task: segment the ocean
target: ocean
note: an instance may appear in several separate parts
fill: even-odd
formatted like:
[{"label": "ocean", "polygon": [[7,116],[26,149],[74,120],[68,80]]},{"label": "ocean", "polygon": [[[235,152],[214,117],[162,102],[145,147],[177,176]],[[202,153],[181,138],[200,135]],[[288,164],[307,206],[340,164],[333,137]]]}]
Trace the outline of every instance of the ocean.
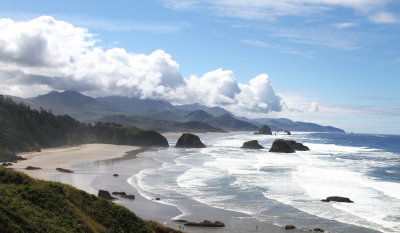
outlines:
[{"label": "ocean", "polygon": [[[179,135],[167,135],[171,146],[167,149],[145,152],[146,156],[151,156],[163,165],[143,170],[129,178],[128,182],[139,191],[141,195],[150,200],[160,197],[163,203],[175,206],[183,213],[175,219],[184,219],[198,212],[196,203],[214,208],[232,211],[265,223],[281,226],[292,224],[299,228],[310,229],[319,226],[331,232],[400,232],[400,136],[388,135],[349,134],[333,133],[294,133],[290,135],[257,135],[246,133],[212,134],[198,134],[208,148],[196,149],[180,149],[174,147]],[[288,154],[267,152],[273,141],[278,138],[295,140],[308,146],[310,150]],[[327,203],[319,201],[329,196],[342,196],[350,198],[355,203]],[[258,140],[266,149],[259,150],[241,149],[242,143],[249,140]],[[361,227],[350,230],[352,226]]]}]

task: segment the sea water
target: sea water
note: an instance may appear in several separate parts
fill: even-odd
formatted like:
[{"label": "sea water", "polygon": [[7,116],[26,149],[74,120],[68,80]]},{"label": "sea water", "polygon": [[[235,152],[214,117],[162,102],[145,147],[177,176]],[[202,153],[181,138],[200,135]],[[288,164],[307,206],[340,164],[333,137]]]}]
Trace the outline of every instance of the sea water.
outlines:
[{"label": "sea water", "polygon": [[[161,166],[143,170],[130,178],[129,182],[146,198],[153,200],[159,196],[164,203],[177,206],[183,213],[182,218],[197,210],[184,205],[186,199],[217,208],[243,213],[265,222],[277,225],[284,225],[289,222],[299,224],[307,227],[321,223],[332,232],[347,232],[345,223],[385,232],[400,232],[400,136],[386,135],[370,135],[331,133],[295,133],[291,135],[255,135],[251,133],[229,134],[200,134],[201,139],[208,147],[200,149],[182,149],[173,147],[179,135],[168,137],[171,147],[157,151],[146,152],[146,156],[150,156],[162,162]],[[309,147],[311,151],[300,151],[289,154],[267,152],[273,141],[278,138],[295,140]],[[342,196],[350,198],[355,203],[328,203],[319,201],[329,196]],[[249,140],[258,140],[266,149],[259,150],[241,149],[242,143]]]}]

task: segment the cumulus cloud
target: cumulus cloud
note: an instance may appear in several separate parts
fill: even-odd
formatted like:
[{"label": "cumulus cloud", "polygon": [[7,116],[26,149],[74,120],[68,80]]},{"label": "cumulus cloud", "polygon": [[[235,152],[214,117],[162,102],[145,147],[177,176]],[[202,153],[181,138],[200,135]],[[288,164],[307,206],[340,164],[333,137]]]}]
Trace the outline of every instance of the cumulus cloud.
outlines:
[{"label": "cumulus cloud", "polygon": [[319,110],[319,109],[318,105],[316,101],[313,101],[310,105],[309,111],[312,112],[318,112]]},{"label": "cumulus cloud", "polygon": [[399,22],[399,19],[393,13],[387,12],[379,12],[374,14],[373,13],[370,17],[370,19],[372,22],[379,23],[395,23]]},{"label": "cumulus cloud", "polygon": [[76,90],[92,96],[120,95],[154,99],[162,99],[181,104],[192,103],[199,103],[211,106],[219,105],[227,108],[237,113],[281,111],[282,107],[281,98],[274,90],[267,74],[261,74],[246,83],[238,83],[233,71],[221,69],[212,71],[200,76],[183,77],[179,70],[179,64],[166,52],[162,50],[157,50],[149,54],[139,54],[131,53],[122,48],[103,49],[99,46],[96,38],[85,29],[77,27],[64,21],[57,20],[49,16],[42,16],[28,21],[16,22],[10,19],[0,19],[0,84],[0,88],[4,94],[27,97],[45,93],[51,90]]}]

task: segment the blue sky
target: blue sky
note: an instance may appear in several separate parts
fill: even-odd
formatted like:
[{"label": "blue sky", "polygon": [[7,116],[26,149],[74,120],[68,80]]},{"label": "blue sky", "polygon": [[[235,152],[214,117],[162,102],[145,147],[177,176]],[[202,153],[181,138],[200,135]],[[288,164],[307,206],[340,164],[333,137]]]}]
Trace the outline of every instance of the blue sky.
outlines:
[{"label": "blue sky", "polygon": [[[210,105],[218,103],[239,114],[257,117],[286,117],[296,120],[309,121],[341,127],[348,131],[372,133],[389,133],[400,134],[400,1],[388,0],[375,1],[369,0],[285,0],[281,1],[261,0],[204,1],[200,0],[78,1],[35,1],[1,0],[0,18],[10,18],[16,22],[31,20],[44,14],[77,27],[86,28],[97,46],[105,50],[117,47],[134,54],[149,54],[160,49],[171,55],[173,60],[179,65],[179,73],[185,80],[194,75],[200,79],[206,74],[219,69],[232,71],[234,77],[243,93],[242,85],[260,74],[267,73],[273,93],[261,93],[265,98],[277,95],[284,104],[277,108],[268,108],[264,111],[247,114],[246,109],[233,106],[230,99],[204,102]],[[269,106],[274,103],[264,99]],[[309,111],[311,105],[314,109]]]}]

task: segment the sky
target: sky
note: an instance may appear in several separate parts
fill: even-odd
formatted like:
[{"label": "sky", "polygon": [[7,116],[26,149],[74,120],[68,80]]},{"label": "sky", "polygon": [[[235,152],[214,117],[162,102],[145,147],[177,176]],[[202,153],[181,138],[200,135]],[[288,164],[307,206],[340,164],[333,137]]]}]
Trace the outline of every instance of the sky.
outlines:
[{"label": "sky", "polygon": [[43,1],[0,0],[0,93],[23,97],[30,97],[56,90],[75,90],[94,97],[113,95],[133,96],[142,98],[163,99],[175,104],[201,103],[210,106],[221,106],[240,116],[251,117],[283,117],[298,121],[304,121],[339,127],[349,132],[362,133],[400,134],[400,2],[396,0],[269,0],[193,0],[79,1]]}]

